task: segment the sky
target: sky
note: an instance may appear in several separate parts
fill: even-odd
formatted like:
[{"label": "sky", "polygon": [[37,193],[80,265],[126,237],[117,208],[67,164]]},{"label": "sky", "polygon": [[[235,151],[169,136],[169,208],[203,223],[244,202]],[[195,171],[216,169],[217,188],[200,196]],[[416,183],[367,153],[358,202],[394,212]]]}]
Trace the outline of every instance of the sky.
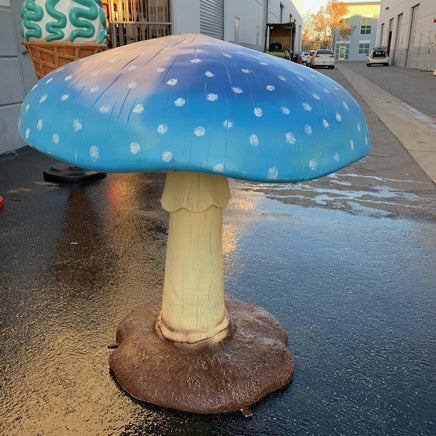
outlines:
[{"label": "sky", "polygon": [[[325,6],[327,4],[328,0],[305,0],[302,2],[302,6],[303,14],[304,14],[308,12],[311,13],[317,13],[321,6]],[[352,2],[357,1],[359,0],[344,0],[342,1]]]},{"label": "sky", "polygon": [[325,6],[327,2],[327,0],[305,0],[303,3],[303,13],[308,13],[306,12],[315,13],[320,9],[321,6]]}]

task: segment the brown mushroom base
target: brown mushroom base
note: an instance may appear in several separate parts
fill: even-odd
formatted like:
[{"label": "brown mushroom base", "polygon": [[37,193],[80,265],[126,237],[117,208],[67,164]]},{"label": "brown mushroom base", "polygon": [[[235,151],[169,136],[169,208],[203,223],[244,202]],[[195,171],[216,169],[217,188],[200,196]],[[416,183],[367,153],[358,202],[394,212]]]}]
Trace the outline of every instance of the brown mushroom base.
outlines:
[{"label": "brown mushroom base", "polygon": [[186,412],[205,413],[214,413],[244,410],[270,393],[288,384],[292,379],[294,371],[294,358],[286,348],[287,336],[285,331],[274,317],[263,309],[254,305],[244,303],[226,294],[226,306],[231,319],[228,337],[221,341],[207,340],[194,345],[177,343],[162,338],[155,328],[155,321],[161,309],[161,299],[144,304],[129,314],[120,324],[117,331],[117,348],[108,359],[111,369],[121,387],[136,399],[157,405]]}]

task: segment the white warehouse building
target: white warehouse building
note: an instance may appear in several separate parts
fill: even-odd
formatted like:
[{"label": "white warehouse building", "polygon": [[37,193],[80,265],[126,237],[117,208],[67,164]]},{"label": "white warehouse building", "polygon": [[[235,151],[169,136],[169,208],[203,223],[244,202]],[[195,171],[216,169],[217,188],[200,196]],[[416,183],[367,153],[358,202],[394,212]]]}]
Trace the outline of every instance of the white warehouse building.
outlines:
[{"label": "white warehouse building", "polygon": [[381,0],[378,33],[377,40],[379,45],[386,46],[390,56],[390,61],[392,65],[415,68],[425,70],[436,70],[436,0]]},{"label": "white warehouse building", "polygon": [[[274,31],[280,30],[282,36],[287,33],[290,46],[289,50],[295,53],[301,51],[302,19],[301,13],[303,0],[138,0],[134,3],[130,0],[102,0],[108,18],[108,44],[113,47],[138,41],[172,34],[189,33],[202,33],[260,51],[267,51]],[[29,56],[22,43],[20,32],[20,11],[23,0],[0,0],[0,61],[3,80],[0,83],[0,154],[17,149],[25,145],[18,135],[17,126],[22,100],[36,82],[36,78]]]}]

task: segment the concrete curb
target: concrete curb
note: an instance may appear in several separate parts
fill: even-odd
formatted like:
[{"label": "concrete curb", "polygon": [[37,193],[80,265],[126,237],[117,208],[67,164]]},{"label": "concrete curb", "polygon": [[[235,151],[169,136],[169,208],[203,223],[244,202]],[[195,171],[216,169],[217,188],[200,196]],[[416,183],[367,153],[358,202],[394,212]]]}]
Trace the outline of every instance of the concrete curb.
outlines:
[{"label": "concrete curb", "polygon": [[350,69],[342,65],[336,65],[339,70],[368,105],[378,116],[385,125],[398,139],[417,163],[432,181],[436,184],[436,120],[426,115],[384,90]]}]

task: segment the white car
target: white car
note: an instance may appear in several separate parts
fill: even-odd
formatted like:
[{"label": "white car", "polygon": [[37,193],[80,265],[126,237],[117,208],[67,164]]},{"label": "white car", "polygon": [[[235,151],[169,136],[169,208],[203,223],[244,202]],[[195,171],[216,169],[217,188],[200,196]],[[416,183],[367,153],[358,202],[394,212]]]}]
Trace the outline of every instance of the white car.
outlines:
[{"label": "white car", "polygon": [[330,68],[334,68],[335,66],[335,59],[334,54],[331,50],[327,49],[317,49],[313,55],[310,60],[310,66],[313,68],[324,66]]},{"label": "white car", "polygon": [[382,65],[387,66],[389,65],[389,57],[387,52],[386,47],[377,47],[373,48],[368,57],[366,66],[378,65]]},{"label": "white car", "polygon": [[310,52],[306,51],[307,52],[302,52],[301,55],[301,62],[303,65],[307,65],[310,54]]}]

